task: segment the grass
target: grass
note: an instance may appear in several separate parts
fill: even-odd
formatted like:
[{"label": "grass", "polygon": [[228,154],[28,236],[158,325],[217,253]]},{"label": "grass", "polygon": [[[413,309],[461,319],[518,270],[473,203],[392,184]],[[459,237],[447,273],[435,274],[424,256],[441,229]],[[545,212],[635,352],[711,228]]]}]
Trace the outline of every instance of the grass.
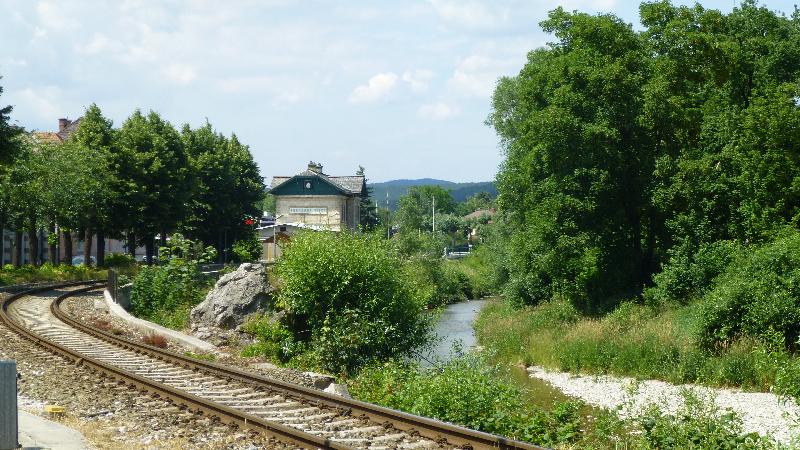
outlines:
[{"label": "grass", "polygon": [[8,264],[0,268],[0,286],[44,282],[77,281],[95,279],[103,279],[107,278],[107,270],[84,266],[52,265],[48,262],[40,266],[25,265],[18,268]]},{"label": "grass", "polygon": [[[698,304],[659,309],[631,303],[624,303],[613,312],[600,318],[582,317],[567,302],[551,301],[534,307],[516,310],[500,299],[484,307],[475,325],[477,336],[482,345],[494,352],[499,360],[512,364],[539,365],[553,369],[578,373],[622,375],[643,379],[659,379],[675,383],[697,383],[713,386],[735,386],[750,390],[767,391],[774,387],[780,367],[774,353],[767,351],[756,340],[740,339],[715,355],[700,349],[695,343]],[[783,355],[783,365],[788,355]]]}]

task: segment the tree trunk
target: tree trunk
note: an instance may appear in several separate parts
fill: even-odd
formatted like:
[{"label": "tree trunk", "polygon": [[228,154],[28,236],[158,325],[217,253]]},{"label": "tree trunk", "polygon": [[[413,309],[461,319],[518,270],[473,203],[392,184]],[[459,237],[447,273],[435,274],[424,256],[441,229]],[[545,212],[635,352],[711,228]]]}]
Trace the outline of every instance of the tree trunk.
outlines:
[{"label": "tree trunk", "polygon": [[36,225],[33,219],[28,228],[28,248],[29,264],[34,266],[38,265],[38,239]]},{"label": "tree trunk", "polygon": [[70,231],[63,231],[64,250],[64,254],[63,263],[67,265],[72,265],[73,253],[73,242],[72,235]]},{"label": "tree trunk", "polygon": [[105,240],[104,233],[98,229],[97,236],[97,266],[100,267],[105,265]]},{"label": "tree trunk", "polygon": [[145,244],[145,249],[146,261],[147,265],[151,266],[153,262],[154,246],[155,246],[154,237],[151,236],[146,239]]},{"label": "tree trunk", "polygon": [[12,264],[16,267],[20,267],[22,263],[22,247],[23,235],[21,231],[15,229],[14,236],[14,240],[12,248]]},{"label": "tree trunk", "polygon": [[84,254],[84,264],[87,266],[91,266],[91,260],[92,238],[93,234],[90,226],[87,226],[85,230],[83,256]]},{"label": "tree trunk", "polygon": [[127,233],[127,249],[130,255],[135,258],[136,254],[136,246],[135,235],[133,231],[131,231]]},{"label": "tree trunk", "polygon": [[[55,222],[51,220],[49,227],[48,234],[48,239],[49,249],[48,254],[49,260],[52,265],[58,265],[58,254],[57,239],[58,235],[56,231],[56,227]],[[51,238],[53,235],[56,239]]]}]

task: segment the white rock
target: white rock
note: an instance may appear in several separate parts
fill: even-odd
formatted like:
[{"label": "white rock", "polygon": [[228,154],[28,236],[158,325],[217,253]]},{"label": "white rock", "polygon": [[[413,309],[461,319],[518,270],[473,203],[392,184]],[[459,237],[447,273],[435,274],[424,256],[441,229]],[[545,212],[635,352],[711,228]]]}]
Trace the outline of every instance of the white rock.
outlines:
[{"label": "white rock", "polygon": [[331,383],[328,387],[323,390],[324,392],[344,397],[350,398],[349,392],[346,385],[343,384]]},{"label": "white rock", "polygon": [[258,312],[265,312],[268,308],[270,287],[268,283],[264,265],[246,263],[239,266],[237,270],[225,275],[217,281],[214,288],[209,292],[205,300],[191,310],[191,320],[193,328],[210,325],[222,328],[233,329],[243,324],[248,315]]}]

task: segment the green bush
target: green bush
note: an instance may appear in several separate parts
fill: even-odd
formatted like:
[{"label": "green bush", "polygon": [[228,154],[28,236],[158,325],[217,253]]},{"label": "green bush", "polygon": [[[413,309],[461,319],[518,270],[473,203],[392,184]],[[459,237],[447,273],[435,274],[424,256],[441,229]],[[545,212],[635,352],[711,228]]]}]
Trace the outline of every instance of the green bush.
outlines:
[{"label": "green bush", "polygon": [[128,254],[122,253],[111,253],[105,257],[104,263],[106,267],[121,268],[125,268],[132,267],[136,265],[136,261],[134,257]]},{"label": "green bush", "polygon": [[169,246],[161,249],[162,266],[143,266],[134,280],[131,295],[131,311],[134,315],[174,329],[182,329],[188,324],[189,314],[192,307],[202,301],[204,293],[210,285],[209,280],[202,276],[198,265],[214,259],[215,252],[212,247],[203,248],[190,240],[184,238],[178,233],[170,238]]},{"label": "green bush", "polygon": [[422,369],[410,363],[390,362],[370,366],[361,371],[357,377],[348,383],[351,395],[359,399],[424,416],[455,423],[474,429],[549,446],[575,442],[581,435],[580,403],[574,402],[555,405],[552,411],[544,411],[531,406],[520,389],[506,379],[499,366],[490,365],[482,357],[472,354],[466,354],[451,360],[436,368]]},{"label": "green bush", "polygon": [[800,232],[790,231],[772,242],[755,249],[738,258],[720,278],[715,287],[705,295],[697,339],[702,348],[717,351],[724,350],[740,338],[749,337],[761,340],[773,339],[776,332],[789,350],[795,350],[800,335]]},{"label": "green bush", "polygon": [[5,285],[9,285],[44,282],[77,281],[95,279],[105,279],[107,276],[107,271],[82,265],[78,266],[64,265],[52,265],[48,262],[38,266],[27,265],[16,268],[12,264],[7,264],[0,269],[0,286]]},{"label": "green bush", "polygon": [[641,431],[641,442],[636,447],[650,449],[688,449],[751,450],[776,448],[775,442],[769,439],[760,437],[757,433],[744,433],[741,419],[730,411],[720,411],[710,399],[703,399],[686,391],[684,395],[684,404],[675,415],[664,413],[662,405],[653,405],[635,419]]},{"label": "green bush", "polygon": [[274,318],[265,315],[253,317],[246,322],[243,327],[244,331],[256,337],[257,343],[247,347],[242,352],[243,356],[263,356],[274,361],[281,362],[287,362],[292,358],[298,355],[303,349],[294,339],[293,335],[289,329]]},{"label": "green bush", "polygon": [[695,254],[688,251],[674,251],[669,263],[663,269],[653,277],[654,286],[645,290],[642,295],[648,303],[655,304],[674,303],[685,304],[694,298],[702,295],[711,288],[715,279],[727,269],[731,262],[741,255],[743,250],[740,245],[732,241],[719,241],[712,244],[702,246]]},{"label": "green bush", "polygon": [[414,295],[402,270],[401,262],[387,242],[376,236],[346,233],[308,232],[295,235],[275,267],[275,272],[280,280],[277,306],[287,311],[285,322],[299,343],[313,343],[310,356],[322,369],[337,373],[351,372],[374,359],[380,360],[409,354],[415,349],[429,340],[431,323],[429,317],[423,313],[423,305]]},{"label": "green bush", "polygon": [[240,263],[249,262],[256,262],[261,258],[263,250],[262,245],[258,238],[258,235],[253,231],[248,237],[235,242],[232,248],[232,252],[234,257],[234,262]]}]

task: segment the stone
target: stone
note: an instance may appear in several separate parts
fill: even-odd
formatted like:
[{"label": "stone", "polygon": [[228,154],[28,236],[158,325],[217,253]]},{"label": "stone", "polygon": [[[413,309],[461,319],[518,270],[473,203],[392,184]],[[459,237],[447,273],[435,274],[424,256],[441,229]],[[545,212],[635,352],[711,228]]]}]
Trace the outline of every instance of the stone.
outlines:
[{"label": "stone", "polygon": [[312,372],[303,372],[303,374],[310,378],[315,388],[322,390],[324,390],[332,384],[335,380],[333,376]]},{"label": "stone", "polygon": [[268,282],[264,266],[260,264],[245,263],[240,265],[235,271],[225,275],[217,281],[214,287],[208,294],[205,300],[192,309],[190,316],[193,328],[198,328],[204,325],[228,329],[235,329],[243,324],[250,314],[268,312],[271,289]]},{"label": "stone", "polygon": [[346,385],[344,384],[331,383],[328,387],[323,390],[325,392],[330,394],[337,395],[343,397],[350,398],[349,392]]}]

